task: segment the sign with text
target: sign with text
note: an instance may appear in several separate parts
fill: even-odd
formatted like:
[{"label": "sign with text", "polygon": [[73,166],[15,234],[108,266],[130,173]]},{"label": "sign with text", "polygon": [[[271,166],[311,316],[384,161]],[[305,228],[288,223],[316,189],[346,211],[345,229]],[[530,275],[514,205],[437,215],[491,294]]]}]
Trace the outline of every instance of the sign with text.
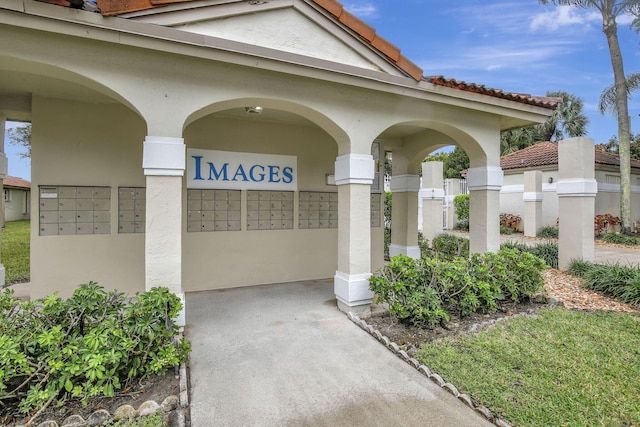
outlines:
[{"label": "sign with text", "polygon": [[292,156],[220,151],[197,149],[187,149],[187,188],[196,189],[241,189],[262,190],[297,191],[297,157]]}]

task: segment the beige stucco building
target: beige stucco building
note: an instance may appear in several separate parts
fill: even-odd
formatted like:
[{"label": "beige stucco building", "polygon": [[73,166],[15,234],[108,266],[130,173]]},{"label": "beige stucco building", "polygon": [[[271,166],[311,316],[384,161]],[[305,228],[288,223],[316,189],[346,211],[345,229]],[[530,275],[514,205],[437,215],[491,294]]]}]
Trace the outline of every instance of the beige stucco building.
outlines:
[{"label": "beige stucco building", "polygon": [[[524,221],[525,213],[525,173],[529,171],[540,171],[542,184],[540,197],[541,207],[541,221],[540,226],[556,226],[559,215],[559,198],[557,192],[557,185],[559,177],[558,147],[557,143],[547,142],[542,142],[502,157],[501,166],[504,172],[504,184],[502,188],[500,200],[501,212],[520,215]],[[617,155],[601,151],[594,148],[594,160],[593,165],[597,189],[595,197],[595,215],[609,214],[620,217],[620,178],[619,159]],[[631,212],[636,214],[631,218],[635,225],[640,219],[638,215],[640,211],[640,161],[632,160],[631,165],[632,201]],[[524,226],[524,222],[519,225]]]},{"label": "beige stucco building", "polygon": [[502,174],[499,161],[500,131],[543,122],[556,106],[557,100],[510,93],[440,77],[423,77],[424,71],[334,0],[203,1],[97,1],[100,14],[63,6],[65,1],[0,0],[0,113],[2,120],[24,120],[32,122],[32,222],[31,263],[32,297],[37,298],[57,290],[68,296],[78,284],[93,280],[109,288],[133,292],[164,285],[182,297],[184,292],[331,277],[340,308],[354,310],[371,302],[367,277],[383,264],[382,201],[380,195],[383,152],[393,151],[394,230],[392,243],[396,253],[416,254],[418,168],[427,153],[452,143],[465,149],[471,158],[471,248],[479,253],[499,248],[498,213]]},{"label": "beige stucco building", "polygon": [[6,222],[24,220],[30,219],[30,189],[31,185],[29,181],[19,178],[10,176],[6,176],[3,180],[3,203],[4,221]]}]

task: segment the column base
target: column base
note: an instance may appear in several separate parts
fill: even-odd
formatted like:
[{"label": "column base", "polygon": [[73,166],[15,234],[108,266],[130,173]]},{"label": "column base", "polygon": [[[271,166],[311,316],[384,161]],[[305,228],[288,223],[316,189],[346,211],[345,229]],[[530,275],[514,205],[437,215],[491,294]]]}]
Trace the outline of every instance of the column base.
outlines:
[{"label": "column base", "polygon": [[351,312],[361,318],[366,318],[371,316],[372,312],[371,308],[371,304],[362,305],[354,306],[350,306],[345,304],[338,299],[337,305],[338,309],[343,312],[347,313]]},{"label": "column base", "polygon": [[349,275],[343,272],[337,271],[334,277],[334,291],[338,304],[338,308],[342,311],[347,312],[351,311],[355,314],[362,315],[370,314],[371,310],[370,308],[373,301],[374,294],[369,288],[369,278],[372,274],[368,274]]},{"label": "column base", "polygon": [[178,296],[180,299],[182,305],[182,309],[178,314],[174,322],[174,324],[178,326],[182,329],[183,329],[186,324],[186,305],[184,295],[184,293],[177,293],[176,296]]},{"label": "column base", "polygon": [[421,254],[419,246],[405,246],[394,244],[389,245],[389,256],[392,257],[399,255],[405,255],[411,258],[415,259],[419,259],[421,256]]}]

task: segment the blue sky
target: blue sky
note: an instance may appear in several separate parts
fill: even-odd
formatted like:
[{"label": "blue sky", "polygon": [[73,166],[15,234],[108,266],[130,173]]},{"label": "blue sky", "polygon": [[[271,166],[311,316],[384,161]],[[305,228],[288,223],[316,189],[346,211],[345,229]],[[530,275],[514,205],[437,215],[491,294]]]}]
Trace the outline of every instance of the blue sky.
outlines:
[{"label": "blue sky", "polygon": [[[599,96],[603,89],[613,83],[613,76],[606,39],[601,29],[602,21],[598,11],[542,5],[536,0],[514,0],[510,1],[474,0],[438,1],[434,0],[342,0],[345,8],[375,28],[377,33],[399,47],[404,55],[424,69],[425,75],[440,75],[508,91],[544,96],[548,91],[565,91],[582,98],[590,121],[587,136],[593,138],[596,143],[605,142],[618,132],[616,119],[611,115],[603,116],[596,110]],[[640,35],[629,29],[630,17],[621,17],[618,22],[618,31],[626,74],[640,71]],[[6,144],[10,175],[30,179],[29,161],[19,159],[13,146]],[[640,133],[640,92],[629,103],[633,133]]]},{"label": "blue sky", "polygon": [[[606,142],[617,133],[617,121],[612,115],[603,116],[596,110],[601,91],[614,82],[607,42],[602,29],[602,17],[596,9],[582,9],[541,5],[537,0],[513,0],[509,1],[479,0],[438,1],[432,0],[348,0],[343,2],[346,8],[376,29],[377,33],[399,47],[404,55],[424,69],[424,75],[440,75],[503,90],[542,96],[549,91],[566,91],[583,99],[590,122],[587,136],[593,138],[596,143]],[[618,32],[626,74],[640,71],[640,35],[629,29],[631,17],[623,16],[618,21]],[[633,133],[640,132],[640,92],[629,103]]]}]

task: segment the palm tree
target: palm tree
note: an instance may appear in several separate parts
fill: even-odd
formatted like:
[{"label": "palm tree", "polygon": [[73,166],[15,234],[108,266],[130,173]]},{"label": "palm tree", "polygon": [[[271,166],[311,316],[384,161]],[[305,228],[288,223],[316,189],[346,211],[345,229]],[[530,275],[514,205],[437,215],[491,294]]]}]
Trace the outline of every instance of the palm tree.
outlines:
[{"label": "palm tree", "polygon": [[545,5],[549,4],[565,6],[572,6],[584,9],[596,8],[602,16],[602,29],[607,39],[614,77],[614,84],[616,93],[615,100],[617,114],[621,183],[620,211],[622,232],[630,235],[631,227],[631,197],[630,174],[630,120],[628,114],[628,100],[626,92],[626,81],[624,72],[623,61],[618,39],[616,18],[624,13],[637,14],[639,8],[640,0],[538,0],[541,4]]},{"label": "palm tree", "polygon": [[546,96],[563,99],[554,112],[544,123],[530,127],[517,129],[506,131],[501,133],[501,155],[505,155],[525,148],[540,142],[549,141],[556,142],[567,137],[577,137],[585,135],[588,123],[588,117],[583,113],[584,104],[581,98],[569,93],[561,91],[547,92]]},{"label": "palm tree", "polygon": [[[617,113],[616,106],[616,91],[615,85],[611,85],[602,91],[600,97],[598,107],[601,114],[610,113],[615,114]],[[632,93],[640,88],[640,73],[632,73],[626,77],[627,95],[630,99]]]},{"label": "palm tree", "polygon": [[556,142],[567,137],[579,137],[585,135],[589,120],[583,111],[584,104],[581,98],[569,93],[561,91],[555,92],[547,92],[546,97],[562,98],[562,102],[550,117],[543,124],[537,125],[540,136],[542,141],[549,141]]}]

